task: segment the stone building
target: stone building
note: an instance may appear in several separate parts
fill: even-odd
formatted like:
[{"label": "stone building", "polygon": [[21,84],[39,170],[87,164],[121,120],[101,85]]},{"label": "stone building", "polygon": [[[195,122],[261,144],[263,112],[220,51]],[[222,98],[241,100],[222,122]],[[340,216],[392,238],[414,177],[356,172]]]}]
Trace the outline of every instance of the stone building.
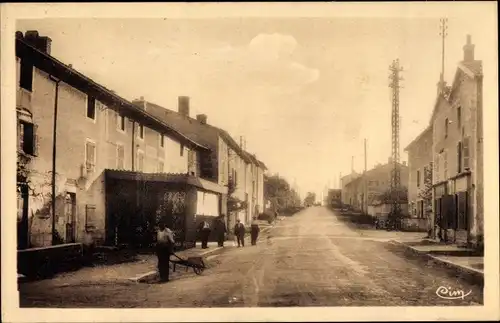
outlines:
[{"label": "stone building", "polygon": [[[228,214],[227,207],[228,196],[223,196],[221,203],[221,213],[226,215],[227,225],[230,229],[238,219],[247,225],[253,217],[263,212],[264,204],[264,173],[267,169],[264,163],[243,149],[242,145],[237,143],[227,131],[209,124],[207,115],[201,114],[192,119],[190,115],[189,97],[179,97],[178,111],[173,111],[141,98],[132,102],[137,105],[143,107],[148,112],[172,126],[176,130],[184,134],[193,140],[211,148],[207,157],[200,165],[200,171],[202,177],[226,187],[229,185],[230,179],[235,185],[233,196],[246,205],[241,210]],[[208,214],[198,214],[199,222]]]},{"label": "stone building", "polygon": [[409,169],[408,174],[408,199],[409,215],[418,221],[418,226],[422,229],[428,230],[433,228],[429,221],[431,217],[432,209],[432,165],[433,157],[432,153],[433,139],[433,129],[431,124],[416,138],[404,149],[408,154],[408,165]]},{"label": "stone building", "polygon": [[[107,195],[106,171],[111,170],[129,172],[138,178],[135,182],[144,184],[140,179],[141,173],[160,174],[171,172],[185,174],[198,179],[196,184],[185,183],[202,189],[204,180],[200,178],[200,158],[209,153],[209,149],[175,130],[169,125],[67,65],[51,56],[51,40],[47,37],[41,37],[37,31],[16,32],[18,160],[18,248],[40,247],[55,244],[89,241],[99,244],[117,242],[117,230],[125,231],[132,228],[115,228],[111,218],[118,215],[110,213],[107,207],[111,193]],[[139,216],[140,204],[130,204],[128,209],[119,214],[121,218]],[[220,195],[228,190],[222,187],[213,187],[207,184],[213,192]]]},{"label": "stone building", "polygon": [[450,87],[442,84],[437,98],[431,119],[433,142],[432,150],[434,167],[433,176],[433,222],[435,226],[434,234],[449,242],[481,246],[483,242],[483,137],[482,102],[483,84],[482,61],[476,60],[474,56],[474,46],[471,42],[471,38],[468,34],[466,43],[463,49],[464,53],[463,60],[458,63],[454,79]]}]

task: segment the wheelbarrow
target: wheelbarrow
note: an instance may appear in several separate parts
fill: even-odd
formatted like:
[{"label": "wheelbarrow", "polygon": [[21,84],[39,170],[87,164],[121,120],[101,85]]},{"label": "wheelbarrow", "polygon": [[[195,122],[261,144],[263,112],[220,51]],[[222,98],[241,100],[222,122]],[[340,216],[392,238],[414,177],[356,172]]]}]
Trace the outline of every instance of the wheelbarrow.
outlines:
[{"label": "wheelbarrow", "polygon": [[202,273],[206,268],[206,266],[204,262],[202,257],[189,257],[186,259],[184,259],[173,253],[173,256],[177,258],[177,260],[170,260],[170,262],[173,266],[173,272],[177,271],[176,270],[176,266],[178,265],[183,266],[186,268],[186,273],[191,267],[196,275],[201,275]]}]

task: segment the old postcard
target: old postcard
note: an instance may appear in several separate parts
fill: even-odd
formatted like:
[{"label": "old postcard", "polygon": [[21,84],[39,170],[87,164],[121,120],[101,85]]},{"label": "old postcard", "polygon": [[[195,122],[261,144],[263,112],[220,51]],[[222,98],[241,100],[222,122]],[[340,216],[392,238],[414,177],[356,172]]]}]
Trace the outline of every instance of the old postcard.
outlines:
[{"label": "old postcard", "polygon": [[499,319],[498,102],[497,2],[363,3],[48,4],[1,4],[2,156],[2,321],[10,322],[214,321],[478,320]]}]

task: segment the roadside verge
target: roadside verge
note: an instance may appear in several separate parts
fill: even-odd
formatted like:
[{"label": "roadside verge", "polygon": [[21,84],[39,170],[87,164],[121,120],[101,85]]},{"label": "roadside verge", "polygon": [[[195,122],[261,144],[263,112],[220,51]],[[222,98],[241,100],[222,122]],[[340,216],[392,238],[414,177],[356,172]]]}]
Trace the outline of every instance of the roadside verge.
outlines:
[{"label": "roadside verge", "polygon": [[431,254],[431,252],[419,250],[417,247],[397,240],[391,240],[390,243],[395,246],[403,250],[408,256],[415,256],[432,263],[447,270],[450,275],[464,280],[474,285],[484,286],[484,275],[483,271],[473,268],[470,266],[463,263],[459,263],[457,260],[464,257],[444,257]]}]

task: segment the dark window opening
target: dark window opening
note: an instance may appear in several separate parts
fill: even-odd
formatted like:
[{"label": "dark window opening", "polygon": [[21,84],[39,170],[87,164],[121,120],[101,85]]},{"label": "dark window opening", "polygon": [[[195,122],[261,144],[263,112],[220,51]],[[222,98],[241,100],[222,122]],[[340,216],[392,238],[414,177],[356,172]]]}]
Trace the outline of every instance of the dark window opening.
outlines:
[{"label": "dark window opening", "polygon": [[120,114],[119,117],[119,128],[121,131],[125,131],[125,116],[124,116]]},{"label": "dark window opening", "polygon": [[25,89],[31,92],[32,91],[33,79],[33,65],[31,62],[27,62],[25,58],[21,60],[20,73],[20,87]]},{"label": "dark window opening", "polygon": [[165,139],[163,134],[160,134],[160,146],[163,147],[164,147],[164,139]]},{"label": "dark window opening", "polygon": [[140,139],[144,139],[144,127],[143,125],[139,125],[139,137]]},{"label": "dark window opening", "polygon": [[91,97],[88,97],[87,104],[87,117],[93,120],[95,120],[96,114],[96,103],[95,98]]},{"label": "dark window opening", "polygon": [[19,132],[18,136],[19,140],[19,147],[21,151],[27,154],[34,156],[36,155],[36,127],[34,124],[25,122],[20,122],[19,127]]},{"label": "dark window opening", "polygon": [[445,120],[445,138],[449,137],[448,136],[448,127],[449,121],[447,117]]},{"label": "dark window opening", "polygon": [[183,156],[184,154],[184,145],[181,144],[180,149],[180,156]]},{"label": "dark window opening", "polygon": [[461,116],[461,108],[460,105],[457,109],[457,126],[459,130],[461,127],[462,120],[460,119],[462,119]]}]

